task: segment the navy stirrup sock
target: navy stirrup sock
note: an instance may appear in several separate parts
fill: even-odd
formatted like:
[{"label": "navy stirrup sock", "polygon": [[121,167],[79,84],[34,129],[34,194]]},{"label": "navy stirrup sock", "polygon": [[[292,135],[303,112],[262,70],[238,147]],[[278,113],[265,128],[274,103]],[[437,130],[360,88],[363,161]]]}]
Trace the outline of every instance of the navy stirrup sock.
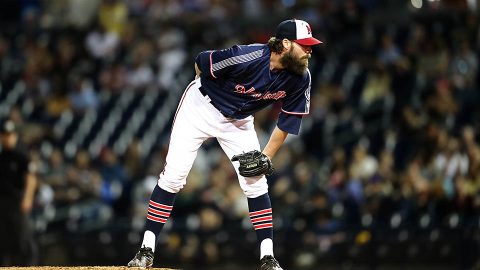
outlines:
[{"label": "navy stirrup sock", "polygon": [[248,198],[249,214],[250,218],[255,230],[257,238],[259,245],[263,240],[268,238],[273,239],[273,232],[272,211],[270,199],[268,193],[267,193],[256,198]]},{"label": "navy stirrup sock", "polygon": [[153,191],[149,202],[148,213],[146,219],[145,230],[148,230],[154,233],[158,240],[158,236],[171,213],[176,195],[176,193],[171,193],[161,189],[157,184]]}]

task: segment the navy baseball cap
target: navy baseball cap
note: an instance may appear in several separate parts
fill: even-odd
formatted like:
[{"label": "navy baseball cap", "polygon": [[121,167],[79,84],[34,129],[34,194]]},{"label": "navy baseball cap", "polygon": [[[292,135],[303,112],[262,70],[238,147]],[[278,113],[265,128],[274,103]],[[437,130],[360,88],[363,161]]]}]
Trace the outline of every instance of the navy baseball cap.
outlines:
[{"label": "navy baseball cap", "polygon": [[294,41],[299,44],[307,46],[317,45],[323,43],[323,42],[317,39],[312,36],[312,31],[310,25],[306,22],[302,20],[294,19],[289,19],[291,20],[286,20],[280,23],[277,27],[275,37],[279,39],[285,38]]}]

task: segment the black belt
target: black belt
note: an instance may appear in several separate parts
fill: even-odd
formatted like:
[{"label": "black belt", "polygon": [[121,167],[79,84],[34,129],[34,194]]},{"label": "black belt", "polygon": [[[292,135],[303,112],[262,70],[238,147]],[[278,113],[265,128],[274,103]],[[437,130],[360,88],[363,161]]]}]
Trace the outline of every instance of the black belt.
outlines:
[{"label": "black belt", "polygon": [[211,103],[224,117],[228,118],[232,118],[231,117],[222,112],[219,108],[208,95],[205,91],[203,87],[199,87],[199,89],[202,95],[209,98],[210,101],[208,102]]}]

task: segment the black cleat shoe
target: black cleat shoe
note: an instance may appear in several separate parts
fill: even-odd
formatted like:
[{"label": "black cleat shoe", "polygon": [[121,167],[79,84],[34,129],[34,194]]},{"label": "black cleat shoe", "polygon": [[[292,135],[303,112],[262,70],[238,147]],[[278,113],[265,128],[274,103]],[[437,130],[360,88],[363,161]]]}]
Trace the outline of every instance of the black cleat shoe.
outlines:
[{"label": "black cleat shoe", "polygon": [[267,255],[261,259],[261,270],[283,270],[280,266],[278,262],[273,256]]},{"label": "black cleat shoe", "polygon": [[134,258],[128,263],[128,267],[151,268],[153,264],[154,254],[151,248],[143,246],[140,249],[136,254]]}]

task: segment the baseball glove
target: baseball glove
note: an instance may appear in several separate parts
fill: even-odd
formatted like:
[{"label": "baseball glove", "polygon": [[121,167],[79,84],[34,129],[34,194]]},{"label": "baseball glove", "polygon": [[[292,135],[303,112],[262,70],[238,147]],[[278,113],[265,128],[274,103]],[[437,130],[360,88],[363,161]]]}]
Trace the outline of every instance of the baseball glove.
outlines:
[{"label": "baseball glove", "polygon": [[231,161],[239,161],[240,164],[239,169],[239,174],[245,177],[250,177],[264,175],[269,175],[273,173],[274,169],[272,163],[268,157],[268,156],[257,150],[253,150],[248,152],[236,155],[232,157]]}]

